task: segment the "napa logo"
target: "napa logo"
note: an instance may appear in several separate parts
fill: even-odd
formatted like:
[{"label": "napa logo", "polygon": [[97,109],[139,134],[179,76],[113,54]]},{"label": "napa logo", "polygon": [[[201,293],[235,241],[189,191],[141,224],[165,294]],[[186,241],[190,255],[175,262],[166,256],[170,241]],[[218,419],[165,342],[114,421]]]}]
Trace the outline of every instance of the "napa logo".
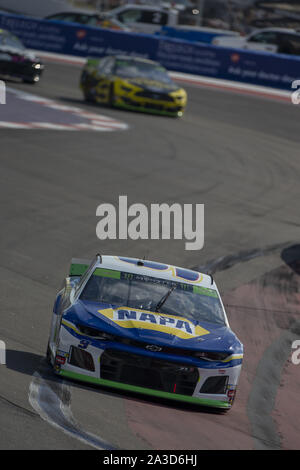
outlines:
[{"label": "napa logo", "polygon": [[99,313],[114,323],[124,328],[134,328],[152,330],[169,334],[184,339],[194,338],[198,336],[202,336],[211,333],[199,325],[195,325],[190,321],[183,317],[169,315],[158,313],[160,314],[138,309],[130,309],[122,307],[117,309],[107,308],[109,309],[98,310]]}]

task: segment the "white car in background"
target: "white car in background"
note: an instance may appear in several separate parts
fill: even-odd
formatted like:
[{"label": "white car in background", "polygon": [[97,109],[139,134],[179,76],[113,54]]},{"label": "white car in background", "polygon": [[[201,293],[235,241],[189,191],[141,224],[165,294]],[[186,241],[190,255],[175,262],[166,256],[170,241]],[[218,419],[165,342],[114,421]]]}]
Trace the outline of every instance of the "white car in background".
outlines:
[{"label": "white car in background", "polygon": [[248,50],[265,51],[277,53],[300,55],[300,34],[297,30],[282,28],[264,28],[253,32],[247,36],[243,37],[226,37],[220,36],[213,39],[212,44],[223,47],[246,49]]},{"label": "white car in background", "polygon": [[164,26],[176,26],[178,18],[179,11],[174,8],[168,9],[158,6],[127,4],[108,11],[104,16],[109,19],[113,18],[115,19],[129,28],[133,31],[148,34],[153,34]]}]

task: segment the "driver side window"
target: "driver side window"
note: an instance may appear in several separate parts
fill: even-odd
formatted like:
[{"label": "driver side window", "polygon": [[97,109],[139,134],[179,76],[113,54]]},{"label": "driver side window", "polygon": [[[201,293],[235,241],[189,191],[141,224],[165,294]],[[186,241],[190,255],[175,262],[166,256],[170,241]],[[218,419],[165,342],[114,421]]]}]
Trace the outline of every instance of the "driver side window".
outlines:
[{"label": "driver side window", "polygon": [[262,33],[259,33],[252,36],[249,40],[249,42],[263,43],[268,44],[277,44],[277,34],[270,32],[266,32]]},{"label": "driver side window", "polygon": [[127,24],[139,22],[141,21],[141,13],[139,10],[131,9],[119,14],[118,17],[121,22],[125,24]]},{"label": "driver side window", "polygon": [[4,44],[10,47],[12,47],[18,49],[24,49],[24,47],[22,43],[20,42],[18,38],[12,35],[6,35],[4,40]]},{"label": "driver side window", "polygon": [[105,58],[101,59],[98,65],[98,72],[102,74],[105,73],[104,71],[108,62],[110,58],[108,57],[103,57]]}]

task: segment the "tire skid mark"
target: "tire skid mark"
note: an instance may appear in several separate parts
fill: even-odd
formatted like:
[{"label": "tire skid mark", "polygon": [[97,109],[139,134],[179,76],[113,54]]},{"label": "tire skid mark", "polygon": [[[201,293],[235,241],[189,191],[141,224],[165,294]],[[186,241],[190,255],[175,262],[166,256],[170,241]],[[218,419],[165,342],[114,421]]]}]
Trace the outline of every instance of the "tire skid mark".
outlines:
[{"label": "tire skid mark", "polygon": [[[294,333],[290,331],[284,331],[265,351],[259,363],[256,371],[256,375],[253,381],[247,405],[247,412],[251,424],[254,442],[255,450],[274,450],[282,448],[282,441],[275,422],[272,416],[275,404],[278,389],[280,385],[283,369],[291,353],[291,347],[293,340],[299,337]],[[272,382],[272,386],[270,386],[270,378]]]},{"label": "tire skid mark", "polygon": [[[251,376],[251,385],[248,396],[246,409],[251,428],[251,432],[255,450],[282,449],[283,437],[289,442],[291,436],[284,436],[280,432],[280,418],[274,417],[273,413],[276,406],[277,395],[280,388],[285,366],[291,354],[293,341],[299,337],[300,331],[299,306],[300,279],[299,274],[300,245],[282,244],[281,257],[285,263],[279,267],[268,272],[259,278],[231,292],[227,298],[226,308],[233,309],[232,314],[237,317],[239,313],[246,320],[245,315],[252,315],[254,324],[262,319],[265,327],[260,330],[254,325],[252,332],[257,333],[260,342],[265,341],[265,347],[255,368]],[[227,269],[234,259],[238,262],[250,259],[254,256],[263,256],[279,249],[280,245],[256,252],[244,252],[242,257],[238,254],[231,258],[221,259],[220,270]],[[214,272],[218,271],[218,264],[210,263],[209,268],[213,267]],[[240,300],[239,305],[232,305],[235,300]],[[252,343],[259,340],[252,337]]]},{"label": "tire skid mark", "polygon": [[[243,342],[245,347],[244,364],[239,384],[236,402],[228,417],[208,416],[204,413],[196,414],[188,410],[164,407],[159,410],[159,419],[157,404],[151,403],[127,402],[127,415],[132,431],[148,441],[153,448],[167,449],[199,448],[199,442],[202,449],[266,449],[277,450],[283,448],[280,424],[277,417],[273,417],[275,403],[286,362],[291,352],[291,345],[294,338],[300,334],[299,307],[300,277],[295,275],[287,264],[282,265],[235,289],[226,292],[223,296],[224,305],[228,308],[229,320],[233,330]],[[246,263],[254,258],[266,256],[272,254],[285,260],[282,255],[291,242],[269,246],[261,249],[246,250],[213,260],[202,266],[194,269],[210,273],[229,269],[239,263]]]},{"label": "tire skid mark", "polygon": [[115,448],[97,436],[83,430],[73,416],[71,409],[71,387],[63,381],[56,378],[46,376],[47,372],[47,366],[43,360],[38,370],[33,374],[29,389],[29,402],[34,410],[38,413],[41,418],[50,424],[87,445],[91,446],[99,450],[115,450]]},{"label": "tire skid mark", "polygon": [[202,272],[212,274],[229,269],[233,267],[237,264],[246,262],[256,258],[265,256],[270,254],[281,249],[285,248],[291,244],[291,241],[286,243],[276,244],[264,248],[260,248],[245,250],[239,252],[234,254],[228,255],[223,256],[208,262],[204,265],[199,265],[191,269],[193,269]]}]

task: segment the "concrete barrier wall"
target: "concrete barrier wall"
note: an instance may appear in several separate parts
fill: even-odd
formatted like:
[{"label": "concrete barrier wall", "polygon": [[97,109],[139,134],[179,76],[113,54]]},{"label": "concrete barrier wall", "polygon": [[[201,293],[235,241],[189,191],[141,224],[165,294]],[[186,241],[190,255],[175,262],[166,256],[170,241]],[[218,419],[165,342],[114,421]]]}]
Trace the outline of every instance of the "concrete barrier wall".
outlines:
[{"label": "concrete barrier wall", "polygon": [[84,57],[90,56],[97,57],[115,54],[125,54],[136,55],[161,62],[167,69],[175,71],[231,80],[258,85],[291,90],[292,81],[300,78],[300,57],[262,52],[256,52],[234,49],[221,48],[208,44],[200,44],[193,42],[164,37],[122,32],[84,26],[76,24],[69,24],[36,19],[17,15],[0,14],[0,28],[6,29],[17,35],[28,48],[38,50]]}]

